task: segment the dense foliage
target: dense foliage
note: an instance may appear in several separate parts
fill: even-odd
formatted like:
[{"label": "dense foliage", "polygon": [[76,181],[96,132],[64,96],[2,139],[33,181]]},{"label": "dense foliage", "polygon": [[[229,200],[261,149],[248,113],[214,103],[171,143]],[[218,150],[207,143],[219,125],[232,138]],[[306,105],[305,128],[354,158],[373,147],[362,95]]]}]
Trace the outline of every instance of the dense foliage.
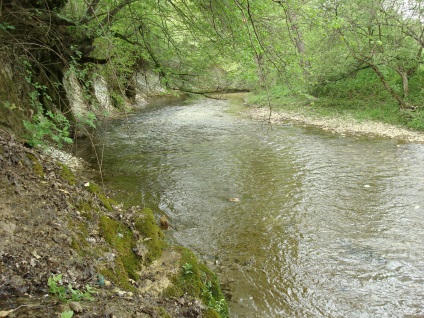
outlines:
[{"label": "dense foliage", "polygon": [[[47,110],[67,110],[66,95],[61,85],[65,71],[71,69],[79,75],[78,79],[83,82],[96,65],[103,65],[102,70],[116,79],[109,84],[124,96],[131,97],[131,73],[140,68],[153,70],[159,75],[163,85],[169,88],[194,93],[201,93],[245,89],[266,91],[268,100],[273,93],[286,96],[291,95],[345,99],[353,97],[365,101],[376,98],[383,103],[393,103],[400,111],[420,109],[423,101],[422,78],[422,53],[424,45],[424,28],[422,24],[424,9],[423,1],[383,0],[271,0],[263,1],[241,0],[54,0],[3,0],[0,9],[0,40],[2,53],[12,52],[27,63],[30,74],[28,81],[37,91],[37,112],[41,117],[38,101]],[[417,119],[413,113],[409,118]]]}]

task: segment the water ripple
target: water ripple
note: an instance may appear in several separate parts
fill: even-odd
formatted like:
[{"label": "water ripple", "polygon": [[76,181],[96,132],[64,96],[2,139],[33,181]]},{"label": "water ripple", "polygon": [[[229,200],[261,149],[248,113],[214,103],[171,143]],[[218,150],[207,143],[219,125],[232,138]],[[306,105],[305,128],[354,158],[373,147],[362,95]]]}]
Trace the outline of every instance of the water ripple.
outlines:
[{"label": "water ripple", "polygon": [[[221,101],[203,101],[192,105],[175,105],[147,110],[109,128],[101,137],[106,144],[104,164],[105,171],[114,171],[114,176],[108,176],[108,182],[140,194],[144,203],[167,214],[175,228],[173,236],[181,244],[191,247],[206,258],[217,258],[223,266],[220,272],[221,280],[236,280],[231,286],[233,298],[230,304],[232,317],[413,317],[424,316],[424,169],[424,146],[363,137],[343,137],[303,127],[274,126],[271,131],[260,124],[239,119],[224,112],[228,105]],[[239,203],[229,202],[228,198],[240,198]]]}]

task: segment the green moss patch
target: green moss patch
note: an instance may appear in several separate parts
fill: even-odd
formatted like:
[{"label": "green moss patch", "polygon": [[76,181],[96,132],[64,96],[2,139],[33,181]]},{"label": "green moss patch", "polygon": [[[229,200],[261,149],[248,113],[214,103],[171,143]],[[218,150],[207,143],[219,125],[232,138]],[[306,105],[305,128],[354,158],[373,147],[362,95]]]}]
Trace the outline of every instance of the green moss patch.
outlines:
[{"label": "green moss patch", "polygon": [[80,211],[82,217],[84,217],[88,220],[92,220],[95,212],[98,208],[93,207],[93,203],[86,200],[81,200],[76,204],[76,208]]},{"label": "green moss patch", "polygon": [[147,262],[151,262],[155,259],[161,256],[163,250],[166,244],[165,244],[163,232],[160,229],[157,224],[152,210],[150,209],[144,209],[140,212],[140,216],[137,217],[135,221],[135,227],[138,232],[144,237],[144,243],[149,251],[146,257]]},{"label": "green moss patch", "polygon": [[181,269],[180,274],[174,277],[172,286],[165,291],[165,295],[169,297],[180,297],[186,294],[193,296],[202,300],[203,303],[208,306],[208,310],[205,315],[208,317],[229,317],[228,305],[222,292],[217,276],[204,264],[200,263],[195,255],[189,250],[180,246],[178,249],[182,256],[180,260]]},{"label": "green moss patch", "polygon": [[167,312],[165,308],[161,307],[159,307],[159,314],[161,318],[172,318],[172,316]]},{"label": "green moss patch", "polygon": [[102,192],[100,187],[97,184],[93,183],[90,182],[87,188],[91,193],[95,194],[105,207],[108,211],[113,211],[112,205],[116,205],[117,203],[113,200],[109,198]]},{"label": "green moss patch", "polygon": [[66,164],[59,163],[60,168],[61,168],[60,172],[60,176],[63,180],[67,181],[69,185],[73,186],[76,184],[76,180],[75,176],[68,166],[64,165]]},{"label": "green moss patch", "polygon": [[39,161],[34,155],[28,153],[26,154],[27,158],[31,160],[33,164],[33,167],[34,173],[41,177],[44,177],[45,175],[44,169]]},{"label": "green moss patch", "polygon": [[[140,266],[140,260],[134,253],[132,249],[135,247],[134,239],[132,231],[125,225],[121,222],[112,219],[104,215],[100,217],[99,223],[100,233],[107,243],[111,245],[116,252],[116,256],[114,262],[115,268],[114,272],[118,279],[117,283],[122,287],[130,287],[128,280],[130,278],[135,280],[139,278],[137,272]],[[114,277],[115,275],[104,275],[108,277]],[[104,274],[110,274],[109,272]]]},{"label": "green moss patch", "polygon": [[89,235],[88,230],[86,224],[82,221],[77,220],[77,219],[72,218],[68,220],[68,227],[73,229],[73,233],[74,233],[72,238],[71,247],[81,255],[85,255],[86,254],[86,250],[89,245],[86,239]]}]

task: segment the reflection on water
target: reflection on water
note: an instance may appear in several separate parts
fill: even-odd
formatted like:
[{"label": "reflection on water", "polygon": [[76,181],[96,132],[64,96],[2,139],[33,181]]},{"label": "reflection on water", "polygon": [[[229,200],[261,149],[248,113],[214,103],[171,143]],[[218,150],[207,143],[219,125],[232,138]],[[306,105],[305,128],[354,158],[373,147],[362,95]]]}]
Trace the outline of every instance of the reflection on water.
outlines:
[{"label": "reflection on water", "polygon": [[[174,228],[170,233],[177,242],[193,249],[206,259],[216,259],[221,263],[220,274],[222,282],[228,282],[233,296],[230,306],[232,317],[399,317],[424,315],[424,146],[363,137],[344,137],[311,128],[277,125],[270,128],[258,123],[240,119],[224,111],[229,106],[226,102],[214,100],[187,105],[180,104],[164,107],[154,107],[135,114],[128,119],[116,122],[102,133],[101,139],[105,144],[104,170],[108,184],[127,193],[126,200],[136,204],[145,204],[167,214]],[[241,202],[229,202],[232,197],[239,198]]]}]

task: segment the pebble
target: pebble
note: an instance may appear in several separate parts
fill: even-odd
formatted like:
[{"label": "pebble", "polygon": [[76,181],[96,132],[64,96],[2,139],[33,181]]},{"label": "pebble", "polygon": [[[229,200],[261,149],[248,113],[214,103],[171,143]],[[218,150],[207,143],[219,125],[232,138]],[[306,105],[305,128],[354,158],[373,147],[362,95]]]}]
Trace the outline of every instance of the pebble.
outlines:
[{"label": "pebble", "polygon": [[123,297],[128,293],[124,291],[119,289],[115,289],[114,291],[119,297]]},{"label": "pebble", "polygon": [[169,227],[169,222],[166,216],[164,215],[163,214],[160,218],[160,225],[162,229],[167,230]]},{"label": "pebble", "polygon": [[81,303],[75,302],[71,302],[70,301],[69,306],[75,313],[82,313],[83,311],[83,309],[81,305],[79,304]]}]

